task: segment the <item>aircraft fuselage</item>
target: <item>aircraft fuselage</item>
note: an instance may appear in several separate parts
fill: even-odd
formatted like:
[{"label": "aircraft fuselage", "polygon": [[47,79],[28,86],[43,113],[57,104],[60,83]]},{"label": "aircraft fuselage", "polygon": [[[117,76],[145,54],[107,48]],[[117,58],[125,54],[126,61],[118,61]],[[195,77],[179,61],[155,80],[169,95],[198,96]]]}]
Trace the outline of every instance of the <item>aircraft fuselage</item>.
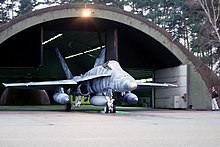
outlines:
[{"label": "aircraft fuselage", "polygon": [[98,74],[111,74],[111,76],[97,78],[90,81],[90,87],[92,91],[96,93],[100,93],[109,89],[111,89],[115,92],[126,92],[131,91],[137,88],[137,83],[136,85],[135,79],[122,69],[117,61],[109,61],[104,64],[105,65],[95,67],[84,74],[83,76],[88,76]]}]

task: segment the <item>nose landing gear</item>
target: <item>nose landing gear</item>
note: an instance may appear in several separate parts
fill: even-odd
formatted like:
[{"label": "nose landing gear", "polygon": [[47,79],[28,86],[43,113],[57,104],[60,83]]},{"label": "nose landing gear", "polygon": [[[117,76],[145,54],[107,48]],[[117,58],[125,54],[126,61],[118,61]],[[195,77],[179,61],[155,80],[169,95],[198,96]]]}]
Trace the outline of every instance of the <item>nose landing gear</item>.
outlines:
[{"label": "nose landing gear", "polygon": [[105,107],[104,108],[104,112],[107,113],[116,113],[116,108],[115,99],[114,99],[107,97],[107,102]]}]

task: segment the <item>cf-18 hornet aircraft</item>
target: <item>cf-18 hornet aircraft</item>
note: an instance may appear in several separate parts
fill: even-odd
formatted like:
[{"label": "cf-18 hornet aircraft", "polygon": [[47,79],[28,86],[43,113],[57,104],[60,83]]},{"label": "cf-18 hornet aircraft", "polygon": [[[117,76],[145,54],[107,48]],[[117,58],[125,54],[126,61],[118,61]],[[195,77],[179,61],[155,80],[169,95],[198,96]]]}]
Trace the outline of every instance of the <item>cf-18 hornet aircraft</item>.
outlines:
[{"label": "cf-18 hornet aircraft", "polygon": [[[70,111],[72,107],[80,106],[82,96],[87,97],[91,94],[94,94],[89,99],[91,104],[97,106],[104,106],[105,113],[116,113],[116,106],[113,97],[113,92],[120,92],[123,100],[130,104],[134,104],[138,102],[138,97],[130,91],[135,90],[138,86],[151,87],[177,87],[177,85],[166,83],[139,83],[130,75],[121,68],[118,62],[114,60],[110,60],[104,63],[105,59],[105,47],[101,52],[99,56],[96,60],[93,68],[88,71],[82,75],[78,76],[73,76],[64,59],[58,49],[57,47],[55,50],[58,57],[61,63],[67,78],[66,80],[48,81],[36,82],[14,83],[3,83],[4,86],[8,88],[33,89],[41,89],[54,88],[57,92],[53,95],[53,99],[57,102],[65,105],[65,110]],[[70,97],[67,93],[72,90],[75,84],[76,89],[74,91],[75,96],[78,96],[78,100],[73,104],[70,103]],[[67,88],[66,92],[65,94],[64,88]],[[67,89],[71,88],[71,90]]]}]

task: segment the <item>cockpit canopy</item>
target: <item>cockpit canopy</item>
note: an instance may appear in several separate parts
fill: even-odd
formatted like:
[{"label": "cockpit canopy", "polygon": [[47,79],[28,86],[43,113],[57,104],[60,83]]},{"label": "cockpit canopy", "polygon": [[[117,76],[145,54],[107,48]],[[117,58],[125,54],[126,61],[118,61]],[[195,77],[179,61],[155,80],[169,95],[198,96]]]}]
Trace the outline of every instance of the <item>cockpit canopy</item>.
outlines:
[{"label": "cockpit canopy", "polygon": [[108,69],[111,70],[122,70],[122,69],[118,62],[116,61],[111,60],[103,64],[103,67]]}]

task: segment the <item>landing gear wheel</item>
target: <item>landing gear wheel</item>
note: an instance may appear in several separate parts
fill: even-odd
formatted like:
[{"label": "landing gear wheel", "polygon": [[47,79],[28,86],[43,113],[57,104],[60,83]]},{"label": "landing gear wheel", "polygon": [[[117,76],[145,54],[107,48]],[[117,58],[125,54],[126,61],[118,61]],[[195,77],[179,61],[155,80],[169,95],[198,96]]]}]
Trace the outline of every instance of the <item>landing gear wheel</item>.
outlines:
[{"label": "landing gear wheel", "polygon": [[69,102],[70,103],[66,103],[65,106],[65,111],[70,112],[71,110],[71,103]]},{"label": "landing gear wheel", "polygon": [[105,107],[104,106],[104,111],[105,113],[109,113],[109,107],[107,103]]},{"label": "landing gear wheel", "polygon": [[116,113],[116,106],[114,101],[113,104],[113,105],[110,111],[110,113]]}]

